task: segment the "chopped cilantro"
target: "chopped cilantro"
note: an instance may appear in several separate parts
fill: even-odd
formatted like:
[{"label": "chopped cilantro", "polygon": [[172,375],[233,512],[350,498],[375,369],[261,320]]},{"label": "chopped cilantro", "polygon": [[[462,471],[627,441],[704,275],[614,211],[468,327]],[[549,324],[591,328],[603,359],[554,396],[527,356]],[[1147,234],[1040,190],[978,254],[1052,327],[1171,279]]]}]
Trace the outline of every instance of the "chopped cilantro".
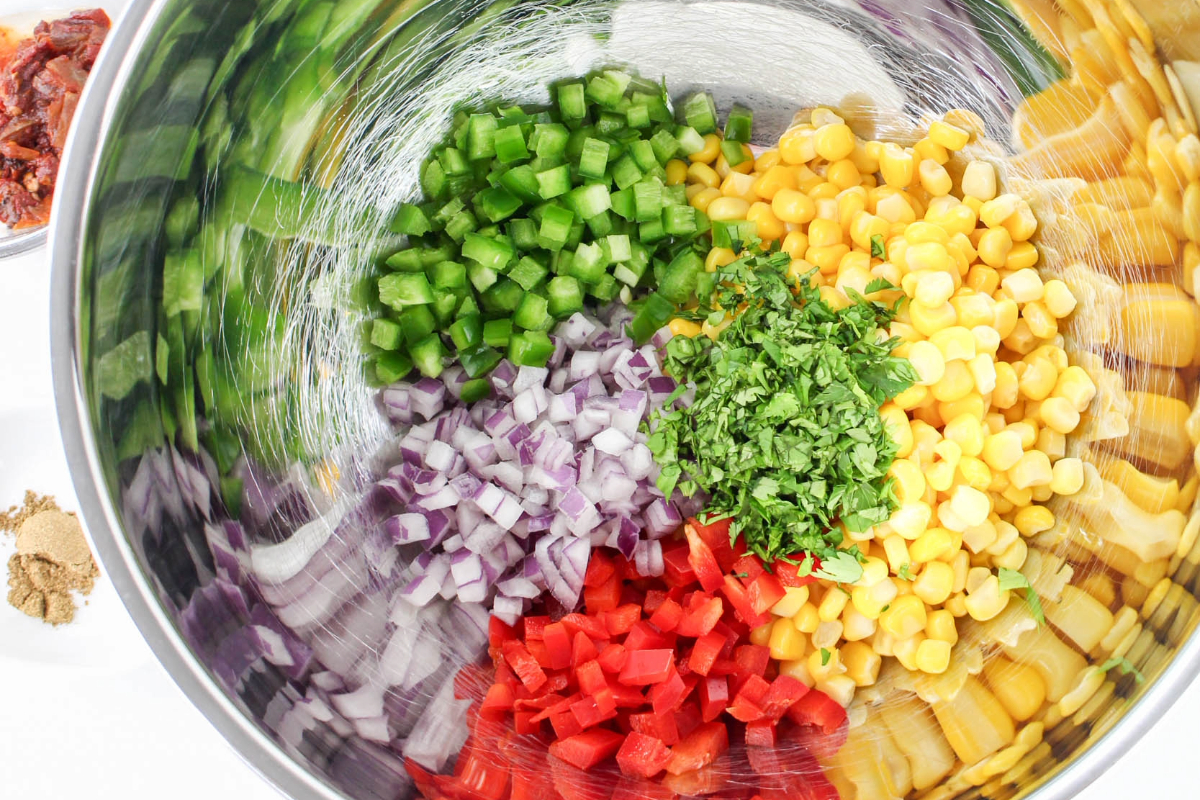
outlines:
[{"label": "chopped cilantro", "polygon": [[1144,676],[1126,657],[1113,657],[1104,662],[1100,667],[1101,672],[1106,673],[1114,668],[1118,668],[1123,675],[1133,675],[1136,683],[1141,685],[1145,680]]},{"label": "chopped cilantro", "polygon": [[1016,570],[1000,567],[998,571],[999,589],[1007,591],[1024,590],[1024,598],[1031,613],[1039,626],[1045,625],[1045,618],[1043,608],[1036,592],[1033,588],[1028,578],[1022,573]]},{"label": "chopped cilantro", "polygon": [[870,238],[871,258],[887,259],[885,240],[883,236],[879,234],[873,234]]},{"label": "chopped cilantro", "polygon": [[825,648],[820,648],[821,658],[821,662],[822,666],[827,666],[831,658],[831,652]]},{"label": "chopped cilantro", "polygon": [[806,278],[790,278],[788,254],[759,252],[718,269],[711,307],[690,312],[699,319],[732,313],[733,320],[718,338],[676,336],[666,345],[665,370],[684,386],[695,386],[697,399],[684,410],[665,405],[652,416],[648,444],[661,470],[658,487],[668,496],[677,488],[684,496],[708,495],[707,512],[731,517],[731,538],[742,537],[748,549],[768,561],[806,553],[822,560],[817,576],[850,583],[862,575],[857,555],[840,552],[842,528],[857,533],[888,520],[897,503],[887,474],[897,449],[879,414],[879,406],[913,384],[917,375],[908,361],[891,354],[898,341],[880,335],[894,318],[895,308],[852,294],[852,304],[838,311],[830,307]]},{"label": "chopped cilantro", "polygon": [[912,582],[915,579],[911,572],[911,563],[906,563],[901,566],[897,572],[897,574],[901,579]]},{"label": "chopped cilantro", "polygon": [[736,577],[742,579],[748,578],[748,573],[743,571],[744,572],[735,572],[734,575]]}]

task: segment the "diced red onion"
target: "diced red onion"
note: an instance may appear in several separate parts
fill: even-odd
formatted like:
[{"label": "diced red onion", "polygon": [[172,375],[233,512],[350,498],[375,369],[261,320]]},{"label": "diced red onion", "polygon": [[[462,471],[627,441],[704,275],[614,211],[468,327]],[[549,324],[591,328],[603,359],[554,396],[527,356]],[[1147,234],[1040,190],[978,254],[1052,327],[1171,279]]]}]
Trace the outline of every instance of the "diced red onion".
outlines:
[{"label": "diced red onion", "polygon": [[428,522],[423,515],[415,513],[407,513],[391,517],[385,523],[385,528],[393,542],[400,544],[409,544],[428,540],[430,536]]}]

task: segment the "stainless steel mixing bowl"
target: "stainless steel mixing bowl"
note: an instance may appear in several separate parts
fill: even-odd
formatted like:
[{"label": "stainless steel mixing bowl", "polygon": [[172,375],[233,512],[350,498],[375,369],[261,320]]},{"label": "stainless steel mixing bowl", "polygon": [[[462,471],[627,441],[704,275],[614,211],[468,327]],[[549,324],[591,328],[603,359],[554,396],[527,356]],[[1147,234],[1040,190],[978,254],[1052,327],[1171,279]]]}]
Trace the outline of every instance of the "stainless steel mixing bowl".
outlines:
[{"label": "stainless steel mixing bowl", "polygon": [[[1103,164],[1162,184],[1141,223],[1167,256],[1118,230],[1079,228],[1065,151],[1045,150],[1014,183],[1039,203],[1048,268],[1066,273],[1084,301],[1067,343],[1102,385],[1082,441],[1101,467],[1120,454],[1136,469],[1122,480],[1107,472],[1076,505],[1059,506],[1066,524],[1035,540],[1039,563],[1120,611],[1089,660],[1122,653],[1147,676],[1143,685],[1113,669],[1061,702],[1044,704],[1014,743],[979,764],[957,764],[926,797],[1069,798],[1127,749],[1191,681],[1200,665],[1196,594],[1200,587],[1193,459],[1196,343],[1191,270],[1196,267],[1193,155],[1200,6],[1193,2],[1021,2],[1024,29],[1009,8],[982,0],[926,3],[876,0],[481,2],[462,0],[134,0],[93,73],[67,149],[53,223],[53,353],[60,419],[83,513],[96,550],[142,632],[178,683],[249,763],[293,798],[397,798],[411,792],[396,747],[412,726],[455,722],[417,719],[437,687],[378,687],[385,718],[370,736],[347,709],[345,696],[370,681],[388,637],[405,623],[386,616],[397,573],[395,554],[371,536],[372,480],[395,440],[358,368],[362,281],[391,242],[380,224],[397,204],[414,195],[421,154],[445,132],[455,108],[501,98],[538,101],[547,81],[616,61],[667,80],[675,90],[711,87],[722,105],[737,97],[755,106],[762,143],[781,133],[794,109],[821,103],[839,106],[862,128],[900,137],[921,112],[966,107],[981,115],[995,138],[1022,149],[1097,119],[1084,143]],[[845,800],[891,797],[896,741],[879,732],[878,709],[901,701],[920,735],[939,737],[960,692],[999,644],[980,639],[943,682],[909,683],[894,675],[855,701],[849,750],[832,765]],[[249,550],[288,540],[303,524],[324,548],[265,581]],[[1118,534],[1160,536],[1165,525],[1175,549],[1144,562],[1110,541]],[[471,622],[446,616],[444,649],[453,666],[473,655]],[[302,185],[289,210],[283,184],[243,197],[238,164]],[[1172,486],[1174,507],[1136,513],[1121,491]],[[1137,105],[1072,115],[1111,82]],[[1061,624],[1027,657],[1051,672],[1064,644]],[[1184,287],[1136,304],[1124,285],[1148,280]],[[291,577],[317,581],[300,597]]]}]

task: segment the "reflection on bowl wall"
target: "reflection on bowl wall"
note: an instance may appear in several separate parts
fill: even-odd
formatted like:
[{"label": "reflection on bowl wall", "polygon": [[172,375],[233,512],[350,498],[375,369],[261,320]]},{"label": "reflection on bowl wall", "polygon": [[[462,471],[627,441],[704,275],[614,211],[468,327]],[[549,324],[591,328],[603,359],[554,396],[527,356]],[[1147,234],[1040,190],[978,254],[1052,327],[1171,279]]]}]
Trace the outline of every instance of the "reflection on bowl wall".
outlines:
[{"label": "reflection on bowl wall", "polygon": [[[1199,144],[1195,135],[1197,21],[1172,19],[1162,3],[1095,4],[1094,17],[1075,4],[1018,4],[1040,46],[1006,9],[987,0],[955,2],[781,2],[362,0],[142,0],[134,4],[93,78],[100,86],[81,110],[62,178],[55,233],[55,370],[60,409],[80,498],[98,551],[141,628],[179,683],[252,764],[294,797],[398,798],[413,792],[402,763],[409,737],[462,742],[461,713],[451,676],[486,649],[486,610],[436,603],[414,618],[398,612],[394,595],[412,574],[414,552],[395,548],[379,528],[392,500],[377,482],[398,440],[361,369],[363,323],[371,317],[371,274],[398,243],[385,226],[399,204],[417,197],[420,162],[460,109],[505,100],[548,102],[547,83],[616,62],[667,81],[675,92],[711,88],[722,110],[737,98],[755,107],[758,143],[773,142],[799,109],[825,103],[843,110],[861,135],[903,139],[923,113],[971,108],[997,141],[1012,141],[1009,183],[1038,210],[1045,270],[1062,275],[1082,300],[1064,345],[1100,388],[1073,448],[1089,462],[1086,491],[1055,506],[1058,525],[1030,540],[1026,566],[1053,625],[1036,630],[1018,602],[991,623],[968,625],[945,675],[916,677],[894,664],[855,697],[846,744],[817,758],[844,800],[890,797],[1068,797],[1140,733],[1194,674],[1197,573],[1193,399],[1200,344],[1190,276],[1196,265]],[[1153,25],[1168,19],[1179,38],[1156,45],[1133,6]],[[1128,658],[1148,680],[1097,668],[1114,656]]]}]

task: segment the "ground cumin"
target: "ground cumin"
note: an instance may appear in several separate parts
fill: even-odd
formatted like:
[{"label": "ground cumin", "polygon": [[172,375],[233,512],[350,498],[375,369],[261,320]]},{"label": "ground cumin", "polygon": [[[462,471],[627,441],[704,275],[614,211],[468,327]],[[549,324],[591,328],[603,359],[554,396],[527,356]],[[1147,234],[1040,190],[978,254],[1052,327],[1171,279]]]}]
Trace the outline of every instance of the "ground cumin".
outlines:
[{"label": "ground cumin", "polygon": [[60,509],[53,497],[47,496],[39,496],[35,492],[26,490],[23,504],[19,506],[15,505],[0,513],[0,531],[11,533],[16,533],[25,521],[36,514],[45,511],[59,511]]},{"label": "ground cumin", "polygon": [[21,518],[16,537],[17,551],[9,560],[8,602],[23,613],[54,625],[72,622],[75,612],[75,603],[71,592],[78,591],[85,595],[90,592],[99,573],[75,515],[60,512],[53,500],[27,493],[25,509],[39,507],[52,509],[14,515],[10,512],[8,519]]}]

